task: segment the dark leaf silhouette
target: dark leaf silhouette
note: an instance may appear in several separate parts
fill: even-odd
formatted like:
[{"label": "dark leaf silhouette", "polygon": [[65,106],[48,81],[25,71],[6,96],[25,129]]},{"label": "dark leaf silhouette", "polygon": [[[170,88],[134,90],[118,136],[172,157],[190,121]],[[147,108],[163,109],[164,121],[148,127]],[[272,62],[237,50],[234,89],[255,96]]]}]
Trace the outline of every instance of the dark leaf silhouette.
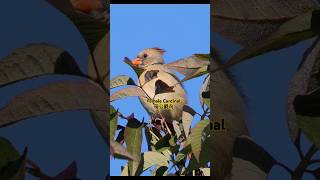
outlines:
[{"label": "dark leaf silhouette", "polygon": [[64,74],[77,75],[82,76],[83,74],[80,70],[76,62],[73,58],[69,53],[62,49],[49,44],[41,43],[36,44],[30,44],[23,48],[19,48],[15,50],[9,55],[0,61],[0,87],[1,87],[20,81],[44,75],[57,74]]},{"label": "dark leaf silhouette", "polygon": [[311,28],[314,33],[320,35],[320,20],[319,22],[320,18],[320,10],[316,10],[314,11],[313,11],[312,15],[311,24]]},{"label": "dark leaf silhouette", "polygon": [[320,117],[320,110],[319,112],[320,106],[320,88],[318,88],[310,94],[306,95],[297,95],[294,100],[293,102],[294,110],[296,114],[301,116],[316,117]]},{"label": "dark leaf silhouette", "polygon": [[261,147],[252,141],[252,140],[245,136],[240,136],[242,137],[237,138],[234,144],[233,154],[232,175],[233,178],[242,179],[247,179],[264,180],[271,169],[276,163],[272,156]]},{"label": "dark leaf silhouette", "polygon": [[118,134],[117,139],[116,137],[116,142],[120,142],[118,143],[123,144],[124,142],[124,129],[120,130],[120,132]]},{"label": "dark leaf silhouette", "polygon": [[270,35],[270,37],[258,42],[251,46],[246,47],[242,49],[233,56],[230,59],[227,63],[223,65],[218,68],[213,70],[212,74],[213,73],[219,70],[228,68],[234,65],[249,59],[260,55],[268,52],[286,48],[304,40],[315,36],[314,32],[311,29],[311,25],[312,11],[308,12],[300,15],[288,21],[279,27],[279,29]]},{"label": "dark leaf silhouette", "polygon": [[103,90],[94,83],[87,81],[63,81],[61,82],[53,83],[24,93],[16,97],[8,103],[5,107],[0,110],[0,127],[6,126],[20,121],[29,118],[52,113],[73,110],[89,110],[106,111],[106,104],[107,97]]},{"label": "dark leaf silhouette", "polygon": [[77,179],[77,171],[78,171],[76,162],[75,161],[73,162],[65,169],[53,178],[53,180],[66,180]]},{"label": "dark leaf silhouette", "polygon": [[247,0],[243,1],[233,0],[215,0],[213,3],[213,7],[210,15],[213,17],[213,21],[212,25],[214,30],[225,37],[230,39],[244,46],[252,46],[257,42],[266,39],[280,27],[284,23],[289,20],[310,10],[313,10],[319,7],[317,3],[312,0],[293,0],[289,1],[285,0],[272,1],[272,0],[259,1]]},{"label": "dark leaf silhouette", "polygon": [[[16,180],[24,179],[25,175],[24,163],[23,160],[26,157],[20,155],[18,151],[15,148],[8,140],[2,137],[0,137],[0,179],[6,179],[4,178]],[[26,149],[25,151],[25,155],[27,153]]]},{"label": "dark leaf silhouette", "polygon": [[17,159],[18,160],[10,161],[6,164],[8,165],[6,165],[0,169],[0,179],[7,180],[15,180],[24,179],[24,175],[25,167],[27,156],[28,151],[27,148],[25,148],[23,153],[22,156]]},{"label": "dark leaf silhouette", "polygon": [[176,92],[172,89],[175,87],[171,86],[170,86],[161,80],[157,80],[155,83],[155,95],[165,93]]}]

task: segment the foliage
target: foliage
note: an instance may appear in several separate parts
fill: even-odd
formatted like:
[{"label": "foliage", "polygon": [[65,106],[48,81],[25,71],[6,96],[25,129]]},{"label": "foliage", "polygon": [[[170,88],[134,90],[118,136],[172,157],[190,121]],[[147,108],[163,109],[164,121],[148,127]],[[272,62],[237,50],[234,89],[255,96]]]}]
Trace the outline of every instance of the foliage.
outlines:
[{"label": "foliage", "polygon": [[[218,144],[213,137],[213,147],[220,151],[230,152],[229,154],[225,153],[224,163],[221,168],[217,167],[213,167],[213,176],[219,179],[231,179],[235,177],[238,179],[265,179],[273,166],[276,165],[280,166],[290,174],[293,180],[301,179],[305,173],[309,173],[319,180],[319,167],[309,167],[320,160],[312,158],[318,152],[320,136],[319,131],[319,87],[320,83],[319,74],[320,51],[319,46],[319,5],[316,1],[308,0],[295,0],[289,1],[285,0],[273,1],[262,1],[256,4],[249,4],[234,0],[229,0],[219,1],[214,1],[211,16],[213,20],[214,31],[238,44],[243,47],[224,64],[218,59],[219,55],[212,53],[212,57],[216,57],[214,66],[210,68],[211,76],[217,77],[210,82],[218,85],[223,84],[228,77],[222,75],[232,66],[264,54],[289,47],[304,40],[317,37],[314,43],[306,52],[297,71],[292,79],[288,93],[287,119],[291,139],[299,154],[300,161],[294,169],[289,168],[288,166],[276,160],[266,151],[260,146],[255,143],[249,136],[243,133],[235,132],[240,128],[234,128],[228,137],[228,134],[223,134],[221,138],[225,138],[225,144],[230,143],[227,149],[225,145]],[[241,107],[239,103],[228,96],[238,90],[224,84],[224,91],[230,92],[220,92],[220,95],[225,95],[223,99],[219,103],[218,99],[219,87],[212,86],[213,96],[212,101],[214,113],[213,119],[226,119],[234,117],[241,118],[242,111],[236,107]],[[313,144],[305,154],[301,149],[301,135],[305,135]],[[234,127],[244,127],[240,120]],[[222,156],[218,153],[216,158],[214,154],[213,160],[220,158]],[[218,163],[218,161],[213,161],[213,164]]]},{"label": "foliage", "polygon": [[[200,91],[201,103],[204,112],[201,114],[194,111],[192,107],[185,105],[183,108],[181,121],[173,121],[172,125],[175,133],[171,134],[163,129],[159,128],[158,124],[154,123],[150,120],[151,123],[145,123],[134,118],[134,116],[124,117],[121,113],[121,106],[117,112],[120,117],[128,121],[126,127],[122,128],[112,127],[111,132],[118,131],[118,136],[114,138],[120,143],[125,143],[129,151],[134,156],[134,160],[129,160],[126,166],[122,168],[122,176],[137,176],[148,170],[152,175],[159,176],[168,175],[172,173],[179,175],[190,175],[200,172],[196,175],[209,175],[210,160],[208,157],[208,152],[204,151],[210,149],[205,144],[211,136],[210,131],[209,110],[210,104],[209,95],[209,77],[208,74]],[[165,67],[179,72],[185,76],[184,81],[205,75],[208,73],[207,69],[210,62],[210,56],[205,54],[196,54],[164,65]],[[110,89],[123,87],[112,94],[110,98],[110,102],[131,96],[148,97],[147,93],[143,90],[141,86],[134,82],[134,78],[124,75],[120,75],[113,78],[110,83]],[[155,94],[167,93],[173,90],[160,80],[156,80],[154,86],[163,88],[156,89]],[[145,152],[141,152],[142,134],[144,130],[149,151]],[[123,61],[130,66],[135,71],[137,76],[141,75],[143,71],[132,64],[128,57]],[[199,115],[201,119],[194,128],[190,128],[195,115]],[[160,86],[160,82],[165,85]]]},{"label": "foliage", "polygon": [[[107,105],[109,97],[109,70],[106,65],[109,64],[109,52],[106,52],[109,41],[109,5],[101,1],[86,1],[86,5],[83,0],[72,1],[60,0],[44,0],[70,19],[71,21],[79,31],[87,44],[90,53],[88,61],[88,74],[81,71],[76,61],[69,52],[52,44],[42,43],[32,43],[24,47],[15,50],[0,61],[0,88],[29,79],[41,77],[47,75],[62,75],[66,78],[71,75],[79,77],[80,80],[65,80],[40,87],[36,87],[32,90],[21,94],[15,97],[0,110],[0,127],[8,126],[36,116],[73,110],[85,110],[90,111],[93,122],[103,138],[114,154],[130,159],[133,158],[127,149],[114,141],[109,142],[109,109]],[[60,173],[54,176],[46,175],[36,163],[29,159],[27,155],[27,149],[20,155],[6,138],[0,138],[0,179],[24,179],[25,174],[28,173],[40,179],[77,179],[77,167],[76,162],[72,162],[67,168]],[[90,6],[91,3],[97,3],[96,6]],[[86,6],[93,7],[88,9]]]}]

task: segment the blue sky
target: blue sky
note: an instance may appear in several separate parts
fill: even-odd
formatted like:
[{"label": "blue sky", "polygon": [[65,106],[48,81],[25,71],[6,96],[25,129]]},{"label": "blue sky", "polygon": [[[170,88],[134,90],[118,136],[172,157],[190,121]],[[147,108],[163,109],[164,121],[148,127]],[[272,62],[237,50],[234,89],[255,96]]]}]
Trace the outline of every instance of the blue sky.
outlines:
[{"label": "blue sky", "polygon": [[[135,58],[138,52],[145,48],[152,47],[160,47],[167,51],[164,58],[167,63],[181,58],[189,56],[195,53],[208,53],[210,48],[210,22],[209,18],[210,5],[111,5],[111,66],[111,70],[110,74],[112,78],[118,75],[128,75],[132,77],[136,80],[136,76],[131,68],[123,62],[123,57]],[[137,118],[141,120],[144,116],[147,121],[148,115],[136,97],[116,101],[112,103],[116,108],[119,108],[120,112],[126,115],[134,113]],[[201,113],[201,108],[199,100],[199,90],[203,81],[203,77],[185,82],[185,87],[187,91],[189,104],[197,111]],[[121,166],[125,165],[126,161],[112,159],[111,160],[111,175],[120,175],[121,171]],[[144,141],[143,147],[143,151],[148,150]],[[125,125],[125,120],[120,120],[121,124]]]}]

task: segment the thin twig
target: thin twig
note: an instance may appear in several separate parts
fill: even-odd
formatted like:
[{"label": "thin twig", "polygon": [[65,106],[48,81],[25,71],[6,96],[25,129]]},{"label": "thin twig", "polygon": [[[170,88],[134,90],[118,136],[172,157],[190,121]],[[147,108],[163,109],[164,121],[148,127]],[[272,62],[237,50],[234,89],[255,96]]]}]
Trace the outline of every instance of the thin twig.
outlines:
[{"label": "thin twig", "polygon": [[308,151],[298,165],[294,171],[293,170],[292,176],[292,180],[300,180],[302,177],[304,173],[309,165],[309,163],[312,157],[318,150],[318,148],[313,144],[309,149]]},{"label": "thin twig", "polygon": [[96,60],[94,56],[93,52],[90,51],[90,53],[93,64],[96,74],[97,78],[96,81],[106,93],[109,93],[108,89],[106,89],[108,88],[104,86],[103,81],[101,78],[102,78],[100,75],[97,65]]},{"label": "thin twig", "polygon": [[295,140],[294,144],[298,152],[299,156],[301,160],[304,158],[304,155],[301,148],[301,128],[299,128],[297,136]]},{"label": "thin twig", "polygon": [[293,170],[292,170],[288,167],[282,163],[280,162],[276,162],[276,165],[278,165],[286,170],[289,174],[293,174]]}]

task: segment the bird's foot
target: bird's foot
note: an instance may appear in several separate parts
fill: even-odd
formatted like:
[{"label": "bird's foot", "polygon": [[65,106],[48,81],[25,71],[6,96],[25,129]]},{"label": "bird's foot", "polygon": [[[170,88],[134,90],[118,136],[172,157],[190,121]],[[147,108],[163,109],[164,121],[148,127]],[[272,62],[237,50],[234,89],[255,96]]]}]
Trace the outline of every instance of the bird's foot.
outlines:
[{"label": "bird's foot", "polygon": [[[164,117],[158,118],[160,117],[155,117],[153,121],[155,122],[155,125],[158,129],[157,124],[158,126],[160,125],[160,130],[165,131],[163,132],[168,132],[171,136],[172,134],[172,133],[169,127],[168,126],[166,121]],[[160,124],[159,123],[160,121]]]}]

